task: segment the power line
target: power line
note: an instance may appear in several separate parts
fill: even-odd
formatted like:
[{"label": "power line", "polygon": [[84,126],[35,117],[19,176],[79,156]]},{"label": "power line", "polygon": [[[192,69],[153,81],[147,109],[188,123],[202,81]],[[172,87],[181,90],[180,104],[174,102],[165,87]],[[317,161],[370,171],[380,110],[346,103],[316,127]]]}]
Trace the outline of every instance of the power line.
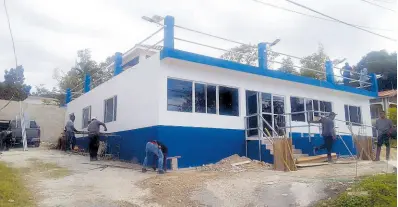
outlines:
[{"label": "power line", "polygon": [[386,3],[390,3],[394,4],[397,3],[393,1],[379,0],[371,0],[373,1]]},{"label": "power line", "polygon": [[6,5],[6,0],[4,0],[4,6],[7,19],[9,30],[12,42],[14,55],[15,59],[15,63],[16,67],[15,70],[18,66],[17,61],[17,57],[16,52],[14,40],[11,27],[10,21]]},{"label": "power line", "polygon": [[358,29],[374,35],[385,38],[386,39],[393,40],[391,41],[396,41],[396,39],[391,38],[377,33],[363,28],[357,26],[340,20],[330,16],[317,11],[306,6],[295,2],[291,0],[284,0],[286,1],[300,7],[304,8],[313,12],[321,15],[333,20],[337,21],[341,23]]},{"label": "power line", "polygon": [[[304,13],[293,10],[279,6],[272,4],[264,2],[257,0],[252,0],[254,1],[262,4],[265,5],[282,10],[283,10],[294,13],[309,17],[318,19],[331,22],[340,23],[337,21],[333,20],[317,16]],[[357,25],[355,25],[362,28],[366,28],[376,30],[391,31],[395,31],[391,29],[378,28],[365,26]]]},{"label": "power line", "polygon": [[381,8],[394,12],[397,12],[395,10],[382,6],[373,2],[372,2],[365,0],[359,0],[375,6]]}]

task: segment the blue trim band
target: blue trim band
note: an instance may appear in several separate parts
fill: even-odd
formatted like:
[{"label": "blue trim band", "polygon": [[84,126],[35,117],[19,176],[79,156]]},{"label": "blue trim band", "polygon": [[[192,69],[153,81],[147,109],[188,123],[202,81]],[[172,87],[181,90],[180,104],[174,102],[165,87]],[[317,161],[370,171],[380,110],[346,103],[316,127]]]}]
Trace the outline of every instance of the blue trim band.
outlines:
[{"label": "blue trim band", "polygon": [[362,95],[372,97],[377,97],[377,92],[360,89],[342,85],[338,85],[334,84],[324,81],[302,76],[299,76],[274,70],[265,70],[258,67],[243,64],[231,61],[211,57],[188,52],[175,49],[165,48],[160,52],[160,59],[171,58],[183,60],[196,63],[219,67],[236,71],[248,73],[268,77],[300,83],[319,87],[342,91]]}]

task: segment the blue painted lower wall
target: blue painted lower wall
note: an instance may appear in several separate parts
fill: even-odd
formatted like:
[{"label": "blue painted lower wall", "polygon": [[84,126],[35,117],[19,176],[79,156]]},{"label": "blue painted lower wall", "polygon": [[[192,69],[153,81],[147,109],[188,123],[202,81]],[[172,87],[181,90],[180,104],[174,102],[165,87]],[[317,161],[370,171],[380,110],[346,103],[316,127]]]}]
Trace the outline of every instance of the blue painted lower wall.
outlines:
[{"label": "blue painted lower wall", "polygon": [[[205,164],[213,163],[228,156],[235,154],[244,155],[245,151],[245,139],[244,130],[221,129],[211,128],[188,127],[168,126],[154,126],[143,128],[118,132],[114,133],[118,136],[108,138],[108,150],[115,155],[119,152],[119,159],[129,161],[133,160],[142,163],[145,156],[145,146],[148,141],[156,139],[165,144],[169,150],[168,156],[182,156],[179,160],[179,167],[199,166]],[[81,148],[88,149],[88,138],[81,138],[77,140],[77,145]]]},{"label": "blue painted lower wall", "polygon": [[[324,143],[323,138],[319,134],[315,134],[315,136],[310,138],[309,140],[308,134],[297,133],[293,133],[292,135],[293,141],[293,145],[294,145],[296,149],[301,149],[303,154],[307,154],[311,156],[315,155],[314,154],[313,149],[323,144]],[[350,155],[350,150],[353,155],[357,154],[356,153],[356,149],[351,136],[344,135],[340,137],[342,137],[343,141],[339,137],[334,141],[332,151],[333,152],[339,155]],[[325,154],[327,150],[321,150],[316,154]]]},{"label": "blue painted lower wall", "polygon": [[[142,163],[145,157],[145,146],[148,141],[154,140],[158,140],[162,142],[169,148],[169,152],[168,156],[182,156],[179,160],[179,167],[199,166],[205,164],[214,163],[224,158],[234,154],[245,155],[245,139],[244,130],[191,127],[167,126],[154,126],[143,128],[118,132],[114,133],[118,136],[108,137],[108,152],[117,156],[122,160]],[[304,154],[314,155],[313,150],[314,146],[320,146],[323,142],[323,138],[317,134],[309,140],[308,135],[299,133],[293,133],[293,143],[296,149],[301,149]],[[248,141],[247,149],[249,158],[258,160],[260,159],[258,145],[258,141]],[[333,152],[342,155],[349,155],[350,153],[344,145],[342,141],[338,139],[334,142]],[[273,157],[267,149],[265,145],[261,145],[261,160],[269,163],[273,163]],[[347,146],[354,155],[356,152],[352,142],[351,136],[342,136]],[[88,146],[88,138],[77,138],[77,146],[87,150]],[[320,151],[319,153],[326,153],[326,151]],[[104,140],[103,136],[100,140]]]}]

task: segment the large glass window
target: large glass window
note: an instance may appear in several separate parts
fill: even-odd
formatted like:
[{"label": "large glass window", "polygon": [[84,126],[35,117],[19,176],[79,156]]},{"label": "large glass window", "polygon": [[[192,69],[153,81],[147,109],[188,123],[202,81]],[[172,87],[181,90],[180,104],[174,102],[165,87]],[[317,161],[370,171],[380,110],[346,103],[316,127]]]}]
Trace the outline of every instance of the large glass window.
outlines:
[{"label": "large glass window", "polygon": [[351,124],[348,122],[351,122],[353,126],[354,125],[358,125],[362,123],[361,110],[361,108],[356,106],[344,105],[345,113],[345,120],[347,121],[346,123],[347,125]]},{"label": "large glass window", "polygon": [[104,122],[106,123],[114,121],[116,121],[117,103],[117,96],[115,96],[113,97],[108,99],[104,101]]},{"label": "large glass window", "polygon": [[88,125],[91,119],[91,106],[90,106],[83,108],[83,110],[82,115],[83,113],[82,122],[82,128],[86,128]]},{"label": "large glass window", "polygon": [[262,112],[265,113],[272,113],[272,95],[268,93],[261,93],[262,105]]},{"label": "large glass window", "polygon": [[219,113],[220,115],[239,116],[239,96],[238,89],[221,86],[219,86]]},{"label": "large glass window", "polygon": [[167,110],[171,111],[188,112],[192,112],[192,82],[173,79],[169,78],[167,82]]},{"label": "large glass window", "polygon": [[[292,121],[298,121],[305,122],[305,109],[304,98],[292,97],[290,99],[291,105]],[[301,112],[303,113],[300,113]]]}]

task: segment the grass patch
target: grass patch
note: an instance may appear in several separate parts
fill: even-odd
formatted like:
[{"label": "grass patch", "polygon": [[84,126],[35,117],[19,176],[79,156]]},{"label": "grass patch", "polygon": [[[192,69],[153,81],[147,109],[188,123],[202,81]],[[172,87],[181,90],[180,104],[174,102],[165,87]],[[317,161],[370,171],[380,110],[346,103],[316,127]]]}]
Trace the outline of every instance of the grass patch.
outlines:
[{"label": "grass patch", "polygon": [[21,171],[25,173],[45,173],[46,175],[45,177],[57,179],[60,178],[65,177],[71,174],[71,171],[66,168],[61,167],[54,163],[47,163],[35,158],[32,158],[28,159],[31,163],[30,167],[21,168]]},{"label": "grass patch", "polygon": [[322,201],[315,206],[319,207],[323,206],[334,207],[397,207],[397,178],[396,174],[382,174],[366,177],[357,184],[351,187],[352,190],[344,192],[334,199],[326,201]]},{"label": "grass patch", "polygon": [[0,161],[0,206],[5,207],[17,207],[22,206],[27,207],[36,206],[33,198],[29,190],[25,187],[19,170],[8,167],[6,163]]}]

